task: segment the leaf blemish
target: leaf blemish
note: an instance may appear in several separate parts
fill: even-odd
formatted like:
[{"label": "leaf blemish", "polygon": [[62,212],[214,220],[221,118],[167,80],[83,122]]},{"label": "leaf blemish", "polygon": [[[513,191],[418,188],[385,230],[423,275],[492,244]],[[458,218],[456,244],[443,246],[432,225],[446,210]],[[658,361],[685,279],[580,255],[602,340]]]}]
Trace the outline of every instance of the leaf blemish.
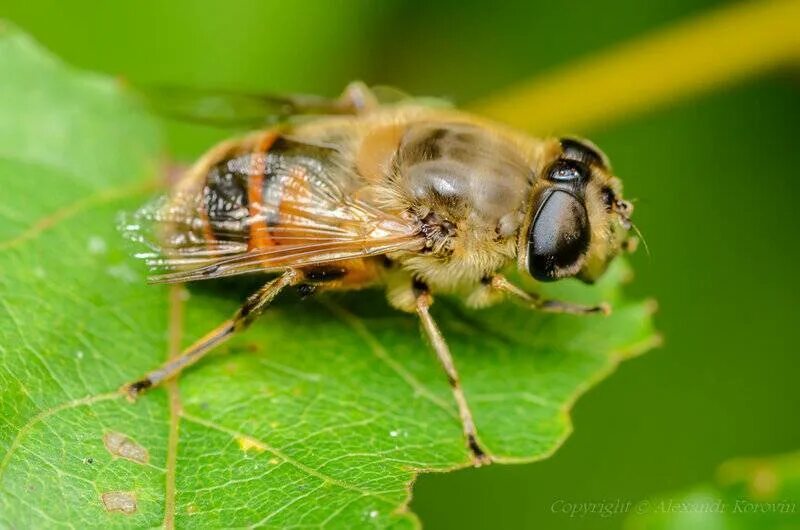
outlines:
[{"label": "leaf blemish", "polygon": [[265,445],[257,440],[247,436],[237,436],[236,441],[239,447],[242,451],[246,453],[252,450],[258,453],[263,453],[266,449]]},{"label": "leaf blemish", "polygon": [[124,458],[142,464],[148,463],[149,458],[149,454],[147,450],[123,433],[115,432],[111,431],[104,434],[103,441],[106,448],[113,456]]},{"label": "leaf blemish", "polygon": [[134,514],[137,508],[135,492],[115,491],[103,493],[101,496],[102,501],[106,510],[110,512],[118,512],[127,515]]}]

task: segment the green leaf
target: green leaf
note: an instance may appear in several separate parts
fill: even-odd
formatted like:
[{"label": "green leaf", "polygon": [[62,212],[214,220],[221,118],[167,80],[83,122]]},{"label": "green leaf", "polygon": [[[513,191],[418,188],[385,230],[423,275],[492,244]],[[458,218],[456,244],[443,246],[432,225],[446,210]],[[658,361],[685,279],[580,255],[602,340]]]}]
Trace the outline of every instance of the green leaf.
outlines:
[{"label": "green leaf", "polygon": [[658,497],[637,503],[626,520],[625,529],[630,530],[731,530],[800,529],[800,452],[767,458],[747,458],[731,460],[720,466],[714,483],[701,485],[675,495]]},{"label": "green leaf", "polygon": [[[118,212],[133,210],[151,195],[161,154],[159,126],[117,82],[64,67],[16,29],[4,26],[0,38],[0,168],[0,356],[0,525],[7,527],[57,527],[247,526],[414,527],[417,519],[407,511],[411,485],[418,472],[452,470],[470,465],[451,392],[413,317],[389,310],[379,290],[304,301],[285,295],[253,328],[187,372],[175,387],[152,391],[132,405],[116,392],[120,386],[159,364],[178,343],[188,344],[231,314],[247,291],[240,282],[223,282],[180,288],[145,285],[145,271],[131,259],[115,228]],[[589,288],[570,282],[550,287],[549,293],[576,300],[612,302],[616,310],[610,318],[541,315],[510,304],[472,313],[453,300],[440,299],[433,309],[454,352],[483,442],[497,462],[527,462],[547,457],[561,444],[571,429],[568,412],[574,400],[624,359],[654,346],[650,303],[625,301],[618,287],[628,270],[620,261],[599,285]]]}]

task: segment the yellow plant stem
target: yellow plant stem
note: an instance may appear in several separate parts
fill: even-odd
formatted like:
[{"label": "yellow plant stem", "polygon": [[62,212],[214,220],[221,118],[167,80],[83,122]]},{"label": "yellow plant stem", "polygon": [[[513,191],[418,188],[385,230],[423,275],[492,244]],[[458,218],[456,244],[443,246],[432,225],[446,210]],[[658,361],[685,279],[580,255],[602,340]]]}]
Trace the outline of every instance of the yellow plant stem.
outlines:
[{"label": "yellow plant stem", "polygon": [[750,75],[800,60],[800,0],[762,0],[732,6],[708,13],[624,44],[543,76],[502,91],[472,105],[472,110],[519,128],[542,134],[576,131],[611,122]]}]

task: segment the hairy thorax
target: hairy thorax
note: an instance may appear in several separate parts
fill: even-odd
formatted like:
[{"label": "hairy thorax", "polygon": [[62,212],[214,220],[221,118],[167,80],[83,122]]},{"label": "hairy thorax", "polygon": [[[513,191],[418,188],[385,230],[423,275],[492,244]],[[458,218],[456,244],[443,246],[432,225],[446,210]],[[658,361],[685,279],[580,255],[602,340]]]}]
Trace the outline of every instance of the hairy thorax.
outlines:
[{"label": "hairy thorax", "polygon": [[420,123],[411,125],[403,135],[392,168],[392,181],[428,234],[429,246],[424,252],[401,256],[402,265],[419,278],[439,290],[453,290],[464,284],[472,284],[506,264],[514,256],[517,233],[522,222],[522,210],[531,185],[532,174],[525,161],[501,138],[473,125],[461,123],[437,124]]}]

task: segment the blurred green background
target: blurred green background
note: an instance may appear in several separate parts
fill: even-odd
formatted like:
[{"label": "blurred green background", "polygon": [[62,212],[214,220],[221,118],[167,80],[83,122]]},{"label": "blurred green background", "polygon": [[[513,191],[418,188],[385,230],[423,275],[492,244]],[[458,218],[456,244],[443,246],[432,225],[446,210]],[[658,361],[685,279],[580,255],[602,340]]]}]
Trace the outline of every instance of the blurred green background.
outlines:
[{"label": "blurred green background", "polygon": [[[551,511],[552,502],[634,501],[708,480],[720,462],[739,455],[767,455],[800,448],[800,385],[796,384],[799,345],[797,199],[800,188],[800,101],[797,71],[781,70],[590,131],[564,131],[590,136],[608,153],[626,185],[626,195],[638,198],[635,220],[645,234],[653,256],[640,252],[632,258],[637,274],[630,293],[658,298],[661,309],[656,320],[666,339],[665,347],[623,365],[616,374],[581,399],[574,411],[575,432],[553,459],[531,465],[499,466],[419,478],[412,506],[428,528],[618,528],[622,517],[573,519]],[[33,0],[0,2],[0,16],[14,21],[70,63],[137,82],[272,91],[299,91],[336,95],[350,79],[397,86],[412,93],[447,97],[462,103],[612,45],[726,3],[706,0],[571,2],[382,1],[224,2],[156,1],[116,2]],[[189,160],[227,132],[169,124],[171,151]]]}]

